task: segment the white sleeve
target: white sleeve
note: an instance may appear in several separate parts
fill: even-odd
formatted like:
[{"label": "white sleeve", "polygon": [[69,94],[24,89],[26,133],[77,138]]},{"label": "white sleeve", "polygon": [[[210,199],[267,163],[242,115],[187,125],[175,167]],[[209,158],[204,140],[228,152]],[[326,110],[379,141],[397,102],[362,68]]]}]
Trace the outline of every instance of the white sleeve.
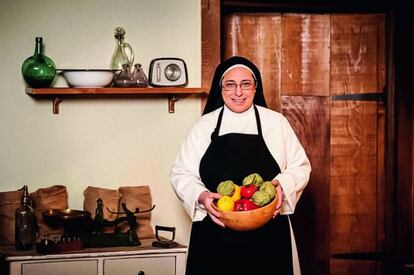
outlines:
[{"label": "white sleeve", "polygon": [[283,190],[283,200],[281,214],[292,214],[301,195],[309,180],[311,169],[311,165],[305,151],[292,128],[287,119],[283,117],[281,121],[282,125],[283,141],[282,140],[283,148],[279,148],[282,152],[279,155],[283,156],[283,160],[279,163],[281,171],[282,172],[275,177],[280,183]]},{"label": "white sleeve", "polygon": [[210,142],[210,137],[203,132],[206,132],[197,122],[192,128],[183,143],[174,163],[173,164],[169,176],[171,184],[177,196],[182,202],[185,210],[193,221],[198,221],[203,219],[206,215],[206,210],[197,202],[200,194],[204,191],[208,191],[200,179],[199,170],[200,161],[204,154]]}]

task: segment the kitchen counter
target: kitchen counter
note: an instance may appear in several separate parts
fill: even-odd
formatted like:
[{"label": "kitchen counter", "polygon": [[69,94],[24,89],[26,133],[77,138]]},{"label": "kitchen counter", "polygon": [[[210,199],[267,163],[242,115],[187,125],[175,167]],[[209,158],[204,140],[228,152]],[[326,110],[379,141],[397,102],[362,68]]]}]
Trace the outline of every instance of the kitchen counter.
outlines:
[{"label": "kitchen counter", "polygon": [[3,256],[3,261],[1,274],[20,275],[40,274],[49,275],[61,274],[74,275],[89,275],[93,274],[100,275],[119,275],[121,270],[123,275],[131,274],[178,275],[185,275],[186,250],[186,246],[180,244],[176,247],[172,248],[165,248],[153,247],[152,242],[156,239],[141,239],[142,245],[133,247],[118,247],[86,248],[82,250],[62,252],[58,253],[43,255],[38,253],[34,250],[28,251],[16,251],[13,246],[0,246],[0,252]]}]

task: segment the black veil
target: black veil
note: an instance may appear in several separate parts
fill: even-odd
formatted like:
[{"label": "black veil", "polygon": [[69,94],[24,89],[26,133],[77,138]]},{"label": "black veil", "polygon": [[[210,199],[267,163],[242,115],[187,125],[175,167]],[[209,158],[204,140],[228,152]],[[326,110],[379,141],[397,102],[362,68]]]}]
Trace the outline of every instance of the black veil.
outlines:
[{"label": "black veil", "polygon": [[220,81],[224,72],[230,67],[237,64],[241,64],[246,66],[252,70],[256,78],[257,83],[256,92],[253,100],[253,104],[259,105],[267,108],[267,105],[264,98],[262,81],[259,69],[249,60],[243,57],[239,56],[233,56],[224,61],[217,66],[214,75],[210,89],[209,94],[203,113],[203,115],[215,110],[225,104],[222,98],[221,91]]}]

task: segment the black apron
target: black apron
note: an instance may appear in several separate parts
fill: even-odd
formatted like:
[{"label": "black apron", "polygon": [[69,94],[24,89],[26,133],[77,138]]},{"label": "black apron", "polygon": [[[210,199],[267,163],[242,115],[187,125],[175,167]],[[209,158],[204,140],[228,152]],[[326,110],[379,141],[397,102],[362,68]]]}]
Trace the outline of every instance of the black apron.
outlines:
[{"label": "black apron", "polygon": [[[212,221],[208,214],[202,221],[193,223],[190,240],[186,271],[186,275],[217,275],[221,274],[232,275],[256,275],[279,274],[288,275],[293,274],[291,241],[289,224],[287,216],[279,215],[257,230],[242,232],[220,227]],[[219,137],[220,128],[224,107],[220,112],[216,128],[212,134],[212,140],[200,163],[200,176],[202,181],[211,192],[216,192],[217,185],[222,181],[230,179],[241,186],[243,178],[252,173],[259,173],[266,180],[272,180],[280,171],[280,167],[269,151],[263,138],[259,114],[256,106],[254,106],[258,135],[231,133]]]}]

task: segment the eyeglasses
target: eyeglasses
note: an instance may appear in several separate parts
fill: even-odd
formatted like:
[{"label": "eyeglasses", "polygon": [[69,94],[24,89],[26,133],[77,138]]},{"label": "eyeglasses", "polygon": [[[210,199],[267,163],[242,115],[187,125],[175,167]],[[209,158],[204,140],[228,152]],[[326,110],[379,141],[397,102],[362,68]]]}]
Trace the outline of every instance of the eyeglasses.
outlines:
[{"label": "eyeglasses", "polygon": [[232,81],[224,82],[226,83],[222,84],[222,89],[223,87],[225,91],[235,91],[237,88],[237,86],[240,86],[241,89],[244,90],[244,91],[253,89],[254,86],[255,88],[255,84],[250,81],[246,80],[248,81],[242,81],[241,83],[237,84],[236,82]]}]

